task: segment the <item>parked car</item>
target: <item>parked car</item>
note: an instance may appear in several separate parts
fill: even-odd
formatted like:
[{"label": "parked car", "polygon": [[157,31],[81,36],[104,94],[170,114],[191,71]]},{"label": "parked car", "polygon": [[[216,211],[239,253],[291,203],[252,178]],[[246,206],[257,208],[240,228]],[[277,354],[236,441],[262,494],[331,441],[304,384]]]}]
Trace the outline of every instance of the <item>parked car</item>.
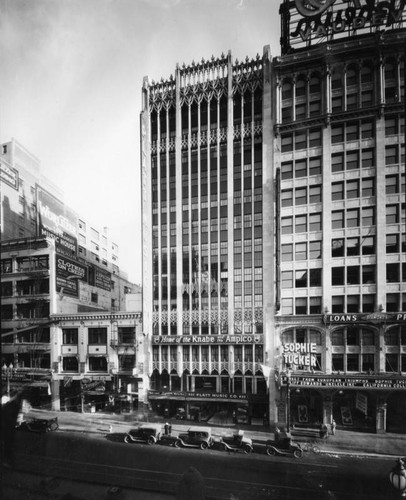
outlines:
[{"label": "parked car", "polygon": [[253,447],[252,440],[244,436],[244,430],[238,430],[231,436],[222,436],[220,439],[220,447],[225,451],[238,451],[240,450],[247,454],[251,453],[253,451]]},{"label": "parked car", "polygon": [[156,443],[161,439],[162,433],[162,424],[149,423],[151,424],[143,424],[136,428],[131,429],[124,438],[124,442],[128,444],[137,442],[152,445]]},{"label": "parked car", "polygon": [[16,428],[20,430],[24,430],[32,432],[48,432],[57,430],[59,427],[58,420],[57,416],[53,418],[43,419],[39,419],[33,418],[28,420],[24,420],[19,423]]},{"label": "parked car", "polygon": [[190,427],[186,433],[180,433],[177,437],[173,437],[174,439],[173,445],[176,447],[193,447],[203,449],[211,448],[213,446],[214,442],[212,435],[211,428],[209,427],[201,427],[198,426],[194,427]]},{"label": "parked car", "polygon": [[299,443],[292,442],[291,434],[287,432],[276,431],[274,440],[268,440],[266,443],[266,453],[269,455],[292,455],[296,458],[302,458],[303,454],[303,450]]}]

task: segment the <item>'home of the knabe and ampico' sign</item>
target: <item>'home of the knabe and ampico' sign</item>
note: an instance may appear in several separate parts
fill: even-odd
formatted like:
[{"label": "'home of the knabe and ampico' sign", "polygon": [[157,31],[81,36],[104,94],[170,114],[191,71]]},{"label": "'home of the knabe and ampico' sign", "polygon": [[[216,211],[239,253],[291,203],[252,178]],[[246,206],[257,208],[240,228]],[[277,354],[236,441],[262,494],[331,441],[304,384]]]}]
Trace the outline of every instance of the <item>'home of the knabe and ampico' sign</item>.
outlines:
[{"label": "'home of the knabe and ampico' sign", "polygon": [[297,49],[323,42],[333,41],[334,39],[399,28],[403,27],[406,19],[405,10],[406,0],[285,0],[281,6],[280,11],[282,22],[282,34],[281,41],[283,54],[293,49]]}]

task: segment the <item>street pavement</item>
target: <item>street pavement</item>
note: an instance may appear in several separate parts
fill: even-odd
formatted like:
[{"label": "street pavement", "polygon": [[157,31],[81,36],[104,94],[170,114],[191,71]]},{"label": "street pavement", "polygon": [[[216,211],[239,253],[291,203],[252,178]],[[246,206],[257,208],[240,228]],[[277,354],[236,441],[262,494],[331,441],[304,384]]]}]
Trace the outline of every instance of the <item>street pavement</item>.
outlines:
[{"label": "street pavement", "polygon": [[[316,439],[317,443],[322,453],[343,454],[362,456],[371,456],[406,457],[406,435],[389,433],[375,434],[363,432],[357,432],[338,428],[334,435],[329,435],[327,439]],[[61,430],[104,434],[125,432],[130,428],[146,421],[151,421],[165,423],[164,419],[155,416],[151,418],[146,415],[136,414],[88,413],[66,412],[56,412],[33,409],[26,417],[46,418],[57,417]],[[264,444],[269,439],[273,439],[273,433],[263,425],[251,426],[234,424],[218,425],[212,425],[205,423],[200,424],[190,421],[169,420],[172,426],[172,434],[183,432],[191,426],[200,425],[211,427],[213,436],[217,438],[225,434],[232,434],[235,429],[243,429],[246,436],[252,439],[254,444]],[[294,440],[300,442],[311,441],[312,438],[294,436]]]},{"label": "street pavement", "polygon": [[[2,475],[2,499],[7,500],[43,500],[51,498],[57,500],[175,500],[175,495],[160,492],[129,490],[90,483],[74,482],[68,479],[44,476],[40,477],[17,469],[9,468],[3,468]],[[334,435],[329,435],[327,439],[316,439],[322,453],[335,454],[343,454],[366,457],[372,457],[377,456],[392,459],[394,465],[397,457],[406,457],[406,435],[394,434],[372,434],[338,429]],[[66,412],[58,412],[33,409],[23,418],[47,418],[58,417],[60,431],[106,435],[112,433],[124,433],[131,428],[147,420],[165,423],[163,418],[137,414],[86,413]],[[261,425],[253,426],[235,425],[229,423],[225,425],[210,425],[214,438],[218,438],[225,434],[232,434],[237,428],[244,429],[245,435],[253,440],[254,446],[264,445],[267,439],[272,439],[273,435],[267,428]],[[188,421],[169,420],[172,426],[172,434],[176,435],[191,426],[208,424]],[[307,439],[303,437],[297,441],[303,442]]]}]

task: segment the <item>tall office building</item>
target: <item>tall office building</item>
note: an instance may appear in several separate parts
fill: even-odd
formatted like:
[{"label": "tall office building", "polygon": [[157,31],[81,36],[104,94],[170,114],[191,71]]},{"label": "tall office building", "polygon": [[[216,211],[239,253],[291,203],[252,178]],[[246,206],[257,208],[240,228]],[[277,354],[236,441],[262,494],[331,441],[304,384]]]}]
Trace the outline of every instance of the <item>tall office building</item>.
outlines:
[{"label": "tall office building", "polygon": [[270,54],[267,48],[262,56],[240,62],[233,60],[231,55],[176,68],[174,76],[158,83],[144,81],[141,120],[144,272],[143,277],[143,311],[145,332],[151,335],[152,349],[149,371],[152,388],[165,395],[150,393],[151,402],[172,413],[181,405],[188,414],[193,410],[204,420],[216,413],[231,414],[242,422],[267,413],[266,384],[262,370],[267,347],[264,335],[265,324],[270,330],[273,319],[273,188],[271,162],[271,138]]},{"label": "tall office building", "polygon": [[406,287],[404,79],[406,18],[404,2],[381,3],[339,0],[314,7],[301,2],[284,1],[280,9],[282,24],[282,54],[273,63],[276,99],[274,139],[277,204],[277,289],[280,305],[275,332],[279,349],[275,354],[281,374],[281,395],[287,406],[291,423],[330,422],[334,419],[341,426],[405,432],[406,410]]},{"label": "tall office building", "polygon": [[318,2],[281,1],[281,55],[272,59],[267,48],[262,57],[242,62],[233,61],[231,55],[176,68],[174,75],[157,83],[144,80],[141,120],[144,276],[144,331],[151,336],[151,353],[147,367],[151,381],[151,401],[170,412],[182,405],[189,414],[192,407],[203,419],[217,412],[235,412],[235,417],[249,420],[265,413],[271,422],[289,426],[330,424],[334,418],[340,427],[403,431],[406,413],[406,284],[404,117],[405,4],[399,0],[386,4],[357,0]]}]

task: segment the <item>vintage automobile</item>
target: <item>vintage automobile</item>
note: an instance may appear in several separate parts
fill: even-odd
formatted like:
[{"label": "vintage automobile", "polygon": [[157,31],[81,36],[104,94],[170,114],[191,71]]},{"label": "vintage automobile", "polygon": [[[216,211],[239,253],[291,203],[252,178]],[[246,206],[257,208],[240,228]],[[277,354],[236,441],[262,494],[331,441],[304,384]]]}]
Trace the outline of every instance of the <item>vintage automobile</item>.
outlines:
[{"label": "vintage automobile", "polygon": [[148,424],[143,424],[136,428],[131,429],[124,437],[124,442],[128,444],[133,443],[145,443],[149,445],[155,444],[161,439],[162,433],[162,424],[150,423]]},{"label": "vintage automobile", "polygon": [[277,430],[275,434],[274,440],[268,440],[266,443],[266,453],[269,455],[292,455],[296,458],[302,458],[303,454],[303,450],[298,442],[293,444],[291,434],[288,432],[281,432]]},{"label": "vintage automobile", "polygon": [[244,436],[244,430],[238,430],[231,436],[222,436],[220,439],[220,447],[225,451],[242,451],[247,454],[251,453],[253,450],[252,440]]},{"label": "vintage automobile", "polygon": [[53,418],[41,419],[36,418],[32,418],[28,420],[23,420],[15,427],[19,430],[24,430],[32,432],[48,432],[57,430],[59,427],[58,420],[57,416]]},{"label": "vintage automobile", "polygon": [[190,427],[186,433],[180,433],[177,437],[173,436],[173,446],[178,447],[193,447],[203,449],[211,448],[213,446],[214,442],[211,432],[211,427],[202,427],[196,426],[194,427]]}]

